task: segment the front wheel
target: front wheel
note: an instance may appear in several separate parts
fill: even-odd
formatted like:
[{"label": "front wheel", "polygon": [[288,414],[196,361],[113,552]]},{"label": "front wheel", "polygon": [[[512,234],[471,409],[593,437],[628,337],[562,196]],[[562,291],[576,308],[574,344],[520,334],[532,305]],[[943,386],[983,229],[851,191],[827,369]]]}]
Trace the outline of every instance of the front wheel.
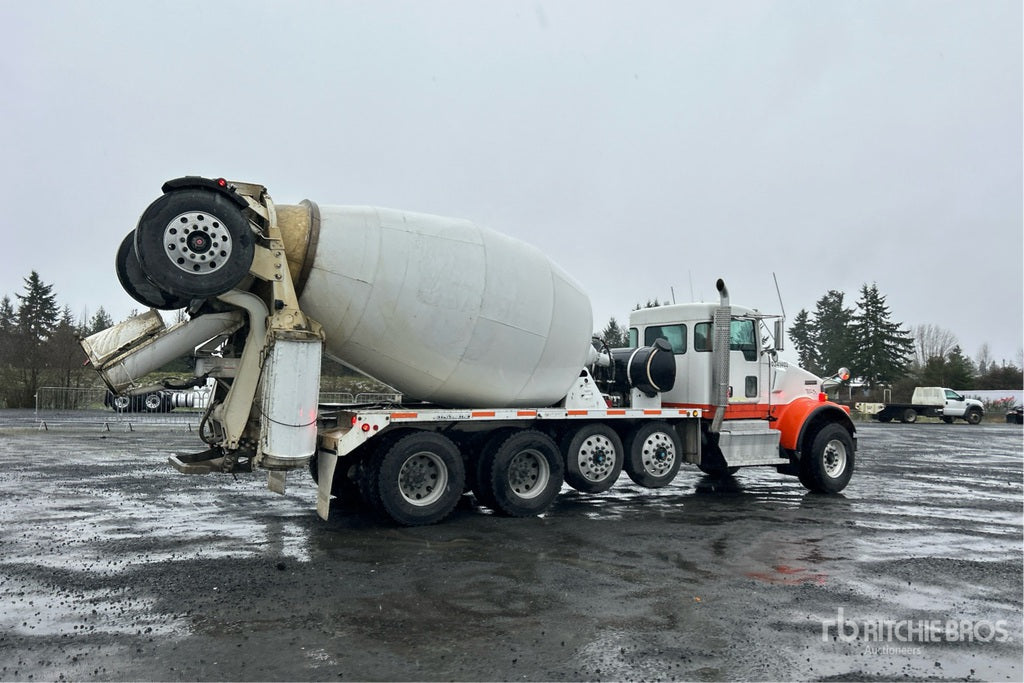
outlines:
[{"label": "front wheel", "polygon": [[648,488],[660,488],[668,485],[675,477],[681,467],[682,445],[676,430],[668,422],[654,421],[643,424],[633,431],[626,443],[627,456],[625,466],[628,475],[636,484]]},{"label": "front wheel", "polygon": [[809,452],[803,452],[800,463],[800,481],[809,490],[821,493],[838,493],[846,487],[854,471],[855,450],[851,434],[839,424],[828,424],[815,437]]},{"label": "front wheel", "polygon": [[966,414],[964,419],[970,424],[975,425],[980,424],[983,416],[981,412],[977,410],[969,410]]}]

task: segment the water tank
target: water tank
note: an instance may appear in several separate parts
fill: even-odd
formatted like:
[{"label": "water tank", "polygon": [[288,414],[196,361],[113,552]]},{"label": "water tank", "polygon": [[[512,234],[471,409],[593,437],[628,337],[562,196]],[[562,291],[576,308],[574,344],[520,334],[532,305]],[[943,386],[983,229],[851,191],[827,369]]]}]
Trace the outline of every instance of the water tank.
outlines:
[{"label": "water tank", "polygon": [[468,221],[381,208],[307,205],[320,216],[314,238],[290,239],[289,258],[302,273],[300,306],[325,328],[328,355],[400,390],[405,396],[453,407],[492,407],[547,406],[562,399],[586,363],[592,329],[591,303],[578,284],[536,248]]}]

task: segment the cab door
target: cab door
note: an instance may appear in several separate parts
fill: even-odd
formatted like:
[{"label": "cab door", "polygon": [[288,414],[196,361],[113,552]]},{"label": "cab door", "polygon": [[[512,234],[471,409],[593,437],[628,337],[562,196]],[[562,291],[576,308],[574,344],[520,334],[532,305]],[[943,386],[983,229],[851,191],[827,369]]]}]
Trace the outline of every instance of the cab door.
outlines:
[{"label": "cab door", "polygon": [[757,405],[767,390],[764,366],[760,362],[758,321],[754,319],[732,318],[730,325],[729,395],[729,406],[746,404]]}]

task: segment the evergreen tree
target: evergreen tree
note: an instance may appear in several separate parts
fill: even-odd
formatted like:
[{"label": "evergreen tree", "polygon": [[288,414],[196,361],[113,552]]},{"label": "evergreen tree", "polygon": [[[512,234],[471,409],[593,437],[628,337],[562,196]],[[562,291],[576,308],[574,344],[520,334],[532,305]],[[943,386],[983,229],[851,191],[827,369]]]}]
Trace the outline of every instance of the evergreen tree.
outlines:
[{"label": "evergreen tree", "polygon": [[25,294],[15,294],[19,302],[16,327],[12,347],[12,363],[18,371],[16,392],[13,403],[21,407],[31,407],[34,403],[36,393],[40,385],[43,372],[52,358],[47,345],[57,325],[60,315],[52,285],[44,284],[37,272],[33,270],[25,281]]},{"label": "evergreen tree", "polygon": [[789,336],[798,353],[799,362],[800,366],[809,371],[819,375],[823,372],[820,366],[815,324],[806,309],[801,309],[794,320],[793,324],[788,331]]},{"label": "evergreen tree", "polygon": [[849,367],[854,376],[858,376],[861,370],[854,365],[854,356],[858,343],[852,332],[853,310],[844,306],[844,294],[836,290],[830,290],[816,302],[814,326],[818,343],[819,365],[815,373],[823,376],[833,373],[840,367]]},{"label": "evergreen tree", "polygon": [[619,325],[614,316],[609,319],[608,324],[597,336],[605,341],[610,348],[623,348],[629,345],[628,329]]},{"label": "evergreen tree", "polygon": [[83,364],[87,357],[77,341],[81,330],[75,323],[69,307],[65,306],[51,337],[47,344],[50,361],[50,365],[55,372],[55,376],[49,379],[58,385],[66,387],[81,386],[83,378]]},{"label": "evergreen tree", "polygon": [[906,374],[914,349],[914,341],[909,332],[891,320],[891,313],[885,302],[885,297],[880,294],[876,284],[864,284],[861,289],[860,296],[850,329],[857,342],[848,363],[856,369],[856,374],[873,388],[880,384],[890,384]]},{"label": "evergreen tree", "polygon": [[113,326],[114,322],[111,316],[105,310],[101,305],[90,319],[86,327],[85,336],[91,335]]},{"label": "evergreen tree", "polygon": [[32,344],[40,344],[48,339],[56,325],[60,314],[56,301],[56,295],[52,292],[53,286],[43,283],[36,271],[31,271],[29,277],[24,279],[25,283],[25,294],[15,294],[19,301],[17,317],[18,328]]},{"label": "evergreen tree", "polygon": [[974,370],[973,363],[964,355],[959,346],[955,346],[950,352],[947,357],[933,356],[925,363],[919,374],[917,384],[921,386],[934,386],[947,387],[961,390],[973,388]]}]

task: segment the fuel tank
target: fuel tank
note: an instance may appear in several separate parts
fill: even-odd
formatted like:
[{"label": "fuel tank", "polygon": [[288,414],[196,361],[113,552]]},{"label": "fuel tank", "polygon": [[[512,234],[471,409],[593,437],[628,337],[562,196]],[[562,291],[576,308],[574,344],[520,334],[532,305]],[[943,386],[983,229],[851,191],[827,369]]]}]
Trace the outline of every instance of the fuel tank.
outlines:
[{"label": "fuel tank", "polygon": [[302,207],[280,207],[281,225],[302,309],[322,325],[326,334],[326,352],[333,358],[398,389],[408,397],[454,407],[511,407],[552,405],[562,399],[586,363],[592,330],[592,313],[589,298],[567,274],[535,247],[468,221],[383,208],[351,206],[319,206],[305,201]]}]

